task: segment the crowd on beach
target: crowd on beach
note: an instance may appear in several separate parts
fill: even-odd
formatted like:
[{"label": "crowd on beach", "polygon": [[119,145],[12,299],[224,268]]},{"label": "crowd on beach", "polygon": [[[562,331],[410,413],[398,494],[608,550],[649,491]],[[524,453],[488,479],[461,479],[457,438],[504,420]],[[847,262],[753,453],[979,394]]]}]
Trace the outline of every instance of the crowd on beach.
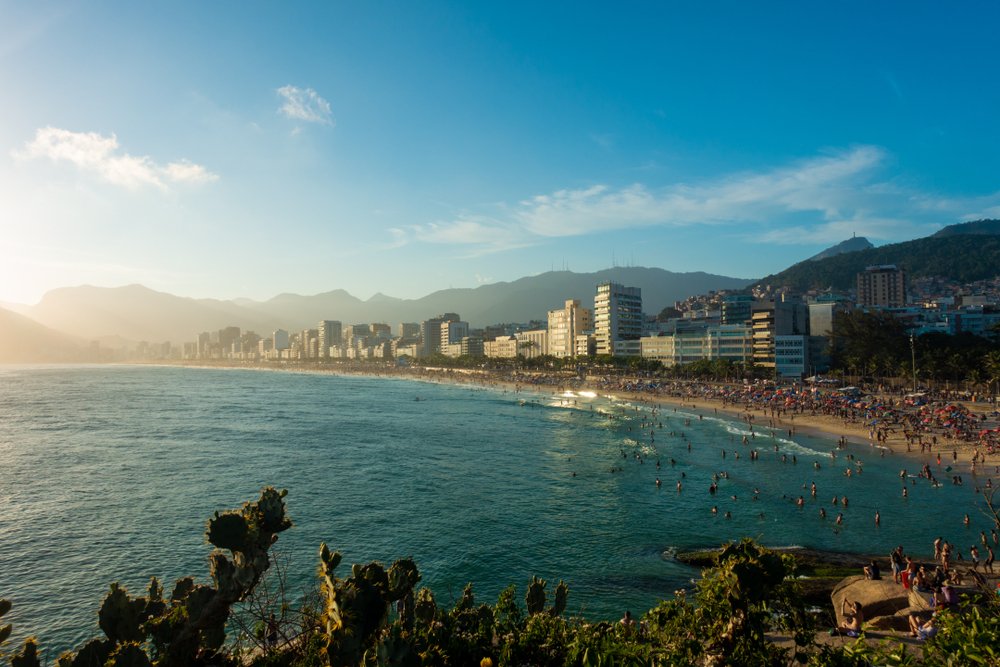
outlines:
[{"label": "crowd on beach", "polygon": [[[954,563],[955,558],[962,559],[961,553],[940,536],[934,540],[933,565],[921,563],[905,553],[902,545],[896,547],[889,555],[889,563],[894,583],[899,585],[905,590],[912,591],[926,603],[926,609],[918,609],[910,612],[907,617],[910,637],[927,640],[938,632],[937,615],[940,610],[959,608],[960,598],[956,588],[965,585],[968,577],[982,590],[989,590],[984,575],[994,573],[994,548],[1000,548],[997,531],[993,529],[989,538],[983,530],[980,534],[980,542],[985,556],[980,574],[981,554],[978,544],[971,546],[969,552],[971,567],[962,572]],[[842,602],[841,615],[844,620],[832,633],[839,632],[855,638],[859,635],[865,621],[864,608],[860,601],[847,599],[846,595]],[[865,578],[871,580],[882,580],[880,567],[875,559],[863,568]],[[996,592],[1000,595],[1000,581]]]}]

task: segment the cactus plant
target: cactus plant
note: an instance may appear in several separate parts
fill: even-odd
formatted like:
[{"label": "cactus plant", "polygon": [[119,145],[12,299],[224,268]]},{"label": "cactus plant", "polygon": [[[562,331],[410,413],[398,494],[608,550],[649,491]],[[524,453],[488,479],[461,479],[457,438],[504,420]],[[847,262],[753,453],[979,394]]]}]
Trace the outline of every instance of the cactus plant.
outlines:
[{"label": "cactus plant", "polygon": [[569,591],[568,587],[561,579],[555,590],[555,598],[552,606],[548,612],[553,616],[561,616],[564,612],[566,608]]},{"label": "cactus plant", "polygon": [[546,600],[545,589],[547,582],[535,576],[533,576],[526,593],[525,600],[527,611],[529,615],[540,613],[544,610]]},{"label": "cactus plant", "polygon": [[[215,550],[209,558],[211,576],[214,586],[196,584],[190,577],[177,580],[168,601],[163,600],[163,588],[155,578],[151,581],[145,597],[132,598],[119,584],[113,584],[99,611],[99,624],[107,639],[91,641],[78,652],[64,654],[59,660],[60,667],[104,664],[128,667],[156,664],[166,667],[215,662],[225,640],[225,630],[232,606],[247,596],[270,566],[269,549],[280,533],[292,525],[285,513],[284,498],[288,492],[265,487],[257,501],[245,503],[240,509],[215,514],[207,523],[206,539],[216,547],[230,551],[231,557]],[[152,650],[152,659],[142,647],[147,641]]]}]

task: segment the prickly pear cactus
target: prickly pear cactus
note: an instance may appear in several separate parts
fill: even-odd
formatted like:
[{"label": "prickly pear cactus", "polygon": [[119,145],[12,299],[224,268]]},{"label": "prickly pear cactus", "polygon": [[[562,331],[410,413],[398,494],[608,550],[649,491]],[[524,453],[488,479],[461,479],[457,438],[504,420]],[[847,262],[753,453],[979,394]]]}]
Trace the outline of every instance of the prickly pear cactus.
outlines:
[{"label": "prickly pear cactus", "polygon": [[537,577],[533,576],[526,593],[525,598],[526,607],[529,615],[540,613],[544,610],[546,600],[545,589],[547,582]]},{"label": "prickly pear cactus", "polygon": [[342,560],[339,552],[332,552],[324,542],[321,546],[319,573],[324,604],[323,625],[325,632],[326,650],[330,664],[358,664],[364,660],[364,656],[374,654],[381,663],[388,660],[390,664],[406,664],[407,659],[397,663],[390,656],[403,656],[410,655],[402,648],[402,634],[387,645],[380,643],[381,632],[388,627],[388,616],[392,603],[399,602],[402,629],[412,629],[414,613],[413,588],[421,577],[412,559],[399,559],[387,570],[377,562],[353,565],[350,578],[344,579],[336,578],[335,570]]},{"label": "prickly pear cactus", "polygon": [[417,595],[414,610],[415,619],[423,626],[429,626],[434,620],[437,610],[433,594],[428,588],[421,588]]},{"label": "prickly pear cactus", "polygon": [[569,592],[568,587],[561,579],[555,590],[555,597],[553,605],[548,612],[553,616],[559,616],[563,614],[566,608]]},{"label": "prickly pear cactus", "polygon": [[[209,556],[210,573],[215,586],[196,584],[192,578],[178,579],[168,600],[163,600],[163,588],[155,578],[151,581],[145,597],[132,598],[121,586],[114,583],[100,610],[99,624],[107,639],[91,641],[78,652],[64,654],[58,661],[59,667],[80,667],[98,664],[122,667],[143,667],[154,664],[164,667],[219,663],[223,661],[219,653],[225,642],[225,628],[233,605],[246,597],[271,565],[268,552],[280,533],[293,525],[285,513],[284,498],[288,492],[265,487],[257,501],[245,503],[240,509],[215,514],[208,522],[206,533],[207,540],[218,548],[228,550],[231,556],[217,550]],[[144,645],[151,647],[152,653],[147,655]]]}]

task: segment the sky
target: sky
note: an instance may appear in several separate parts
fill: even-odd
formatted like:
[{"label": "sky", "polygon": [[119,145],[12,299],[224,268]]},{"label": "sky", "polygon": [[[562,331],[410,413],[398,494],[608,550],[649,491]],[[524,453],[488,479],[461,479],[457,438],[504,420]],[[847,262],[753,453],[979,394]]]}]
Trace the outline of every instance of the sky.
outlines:
[{"label": "sky", "polygon": [[1000,4],[993,2],[439,2],[100,2],[0,1],[0,303],[34,304],[50,289],[85,284],[111,287],[136,283],[181,296],[266,300],[281,293],[315,294],[339,288],[365,300],[376,293],[411,299],[448,287],[471,287],[561,269],[587,273],[614,266],[648,266],[748,278],[771,274],[856,234],[880,245],[925,236],[948,224],[1000,215],[1000,57],[995,46]]}]

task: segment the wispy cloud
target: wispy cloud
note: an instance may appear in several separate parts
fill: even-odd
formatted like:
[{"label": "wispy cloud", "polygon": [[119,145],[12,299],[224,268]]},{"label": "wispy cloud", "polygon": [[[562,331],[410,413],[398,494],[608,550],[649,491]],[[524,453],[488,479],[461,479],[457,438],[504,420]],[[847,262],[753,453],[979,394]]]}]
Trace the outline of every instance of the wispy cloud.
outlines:
[{"label": "wispy cloud", "polygon": [[462,214],[453,220],[413,226],[396,232],[396,239],[433,243],[466,245],[473,255],[539,244],[547,238],[581,236],[618,230],[654,227],[711,226],[754,242],[803,244],[844,240],[854,232],[881,240],[895,239],[918,230],[932,231],[950,218],[970,217],[970,210],[989,212],[1000,203],[1000,193],[972,200],[953,200],[911,190],[879,177],[889,157],[882,148],[871,146],[860,146],[794,162],[769,170],[736,173],[703,183],[677,183],[656,188],[639,183],[618,187],[601,184],[538,195],[509,206],[497,206],[494,215]]},{"label": "wispy cloud", "polygon": [[106,181],[115,185],[131,188],[150,185],[165,190],[169,183],[205,183],[217,180],[218,176],[204,167],[185,160],[160,165],[147,156],[134,156],[121,151],[116,135],[106,136],[93,132],[79,132],[51,127],[37,129],[34,138],[26,144],[22,150],[12,153],[16,158],[23,159],[47,158],[55,162],[69,162],[83,171],[94,173]]},{"label": "wispy cloud", "polygon": [[276,90],[283,102],[278,112],[288,118],[307,122],[330,125],[334,124],[331,107],[328,101],[323,98],[312,88],[303,89],[288,84]]}]

